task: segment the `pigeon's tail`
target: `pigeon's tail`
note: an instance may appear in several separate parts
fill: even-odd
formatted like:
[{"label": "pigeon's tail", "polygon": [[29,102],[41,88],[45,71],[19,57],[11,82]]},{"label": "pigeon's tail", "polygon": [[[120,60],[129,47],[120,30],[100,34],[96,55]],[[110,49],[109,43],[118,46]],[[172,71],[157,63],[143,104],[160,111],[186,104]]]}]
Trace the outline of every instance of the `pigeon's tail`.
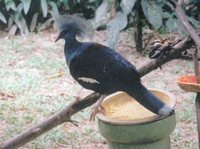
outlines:
[{"label": "pigeon's tail", "polygon": [[132,90],[129,90],[127,93],[132,97],[135,99],[142,105],[146,108],[154,113],[162,116],[166,116],[170,115],[173,111],[173,109],[172,108],[168,106],[159,99],[152,93],[148,90],[140,83],[139,84],[136,89]]}]

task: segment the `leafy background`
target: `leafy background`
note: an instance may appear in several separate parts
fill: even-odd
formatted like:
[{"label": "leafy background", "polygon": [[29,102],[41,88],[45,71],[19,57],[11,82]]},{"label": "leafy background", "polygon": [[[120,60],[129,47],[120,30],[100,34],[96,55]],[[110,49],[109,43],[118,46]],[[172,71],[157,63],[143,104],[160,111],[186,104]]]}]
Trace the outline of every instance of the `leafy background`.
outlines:
[{"label": "leafy background", "polygon": [[[186,34],[185,30],[179,21],[174,11],[174,5],[170,1],[162,0],[148,0],[150,1],[142,0],[76,0],[0,0],[0,27],[5,30],[11,32],[9,33],[14,34],[19,31],[21,35],[28,35],[29,32],[36,32],[44,30],[54,25],[56,18],[63,14],[77,14],[82,16],[91,21],[95,29],[103,29],[107,28],[107,45],[113,48],[116,48],[119,35],[119,32],[130,27],[134,27],[138,24],[133,22],[136,17],[137,13],[135,12],[139,9],[140,14],[141,28],[148,28],[162,32],[177,32],[181,33]],[[185,0],[184,6],[184,10],[186,14],[188,19],[193,26],[198,29],[200,28],[200,9],[198,9],[200,6],[200,1],[196,0]]]}]

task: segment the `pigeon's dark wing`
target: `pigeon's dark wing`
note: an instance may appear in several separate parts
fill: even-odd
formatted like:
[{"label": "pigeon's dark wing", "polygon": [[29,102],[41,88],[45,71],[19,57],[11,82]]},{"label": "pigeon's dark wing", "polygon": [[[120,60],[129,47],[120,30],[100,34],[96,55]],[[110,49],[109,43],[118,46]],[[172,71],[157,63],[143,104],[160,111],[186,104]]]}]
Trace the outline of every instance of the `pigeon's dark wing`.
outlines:
[{"label": "pigeon's dark wing", "polygon": [[115,51],[107,47],[98,44],[92,43],[80,52],[78,53],[71,59],[69,67],[70,68],[70,72],[75,79],[84,87],[101,93],[107,93],[121,90],[125,90],[131,86],[129,85],[133,85],[140,80],[139,76],[134,66],[128,61]]}]

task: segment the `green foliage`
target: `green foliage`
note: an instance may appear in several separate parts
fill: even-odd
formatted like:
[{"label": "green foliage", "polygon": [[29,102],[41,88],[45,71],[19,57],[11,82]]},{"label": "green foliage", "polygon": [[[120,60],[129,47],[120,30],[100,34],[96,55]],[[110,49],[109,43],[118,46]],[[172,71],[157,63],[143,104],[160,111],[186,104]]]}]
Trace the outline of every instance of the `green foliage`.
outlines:
[{"label": "green foliage", "polygon": [[119,32],[126,26],[128,21],[127,20],[127,16],[124,14],[120,12],[119,11],[116,15],[116,16],[107,26],[107,42],[108,46],[114,49],[116,49],[117,46],[116,41],[117,41],[119,36]]},{"label": "green foliage", "polygon": [[88,18],[93,17],[96,9],[99,5],[102,0],[96,0],[98,1],[90,0],[75,0],[71,1],[67,0],[1,0],[0,3],[0,25],[9,30],[15,25],[16,25],[18,30],[20,31],[21,35],[26,35],[31,31],[40,31],[52,26],[52,25],[57,17],[61,14],[69,13],[68,14],[80,13],[84,16]]},{"label": "green foliage", "polygon": [[[185,32],[185,29],[180,24],[174,11],[174,5],[168,1],[164,0],[148,0],[150,1],[142,0],[100,0],[72,0],[74,1],[66,0],[0,0],[0,25],[9,30],[14,26],[15,24],[22,35],[27,35],[31,31],[40,31],[52,26],[56,18],[61,14],[79,14],[88,19],[92,19],[93,26],[96,28],[103,26],[107,26],[108,45],[114,48],[114,44],[116,46],[116,42],[118,38],[119,32],[128,26],[132,26],[134,20],[135,14],[135,10],[138,9],[135,5],[136,1],[140,3],[141,7],[139,8],[142,14],[143,27],[149,27],[159,31],[170,32],[177,31],[181,32]],[[187,18],[193,26],[199,29],[200,27],[200,21],[199,17],[200,13],[200,1],[196,0],[186,0],[183,8],[185,8],[184,12],[187,16]],[[114,16],[112,15],[113,11],[113,3],[114,5],[114,11],[116,11]]]},{"label": "green foliage", "polygon": [[23,0],[22,2],[25,15],[26,14],[27,14],[30,8],[31,0]]},{"label": "green foliage", "polygon": [[[116,49],[118,37],[119,37],[119,32],[125,28],[127,26],[128,22],[128,18],[127,18],[130,12],[131,13],[133,7],[136,1],[137,0],[128,1],[130,0],[123,0],[119,3],[121,10],[117,12],[116,13],[115,18],[109,22],[107,24],[107,42],[108,46],[113,48]],[[99,24],[96,26],[100,26],[101,23],[104,23],[105,16],[108,12],[109,10],[113,11],[111,9],[112,5],[111,5],[110,1],[108,1],[104,0],[102,4],[98,7],[96,12],[95,15],[95,19],[94,17],[95,23]]]},{"label": "green foliage", "polygon": [[155,2],[155,3],[150,2],[150,1],[143,0],[141,1],[142,9],[146,18],[150,23],[151,24],[155,27],[153,28],[159,29],[162,25],[163,24],[162,21],[162,8],[158,5],[159,4]]},{"label": "green foliage", "polygon": [[[134,19],[136,16],[135,10],[140,9],[142,9],[138,12],[140,12],[142,17],[140,18],[143,22],[142,27],[148,27],[152,29],[154,29],[161,32],[178,32],[182,34],[187,34],[187,33],[182,25],[178,19],[175,12],[174,4],[170,3],[169,1],[163,0],[148,0],[150,1],[143,0],[139,1],[135,0],[130,1],[128,0],[122,0],[120,1],[115,1],[115,6],[116,14],[115,16],[111,21],[106,23],[107,28],[107,41],[109,46],[113,48],[116,48],[119,32],[124,29],[128,26],[132,26],[132,24],[135,24]],[[184,3],[183,8],[183,12],[184,11],[189,21],[195,28],[200,29],[200,9],[198,9],[200,6],[200,1],[196,0],[189,0]],[[111,13],[111,5],[109,5],[110,2],[104,0],[97,10],[95,16],[95,21],[98,25],[97,26],[105,25],[103,24],[106,22],[102,21],[105,20],[105,14],[110,13]],[[139,3],[141,7],[136,6],[134,2],[139,2]]]},{"label": "green foliage", "polygon": [[[39,1],[25,0],[2,0],[4,1],[0,1],[0,7],[2,8],[0,12],[0,19],[3,23],[7,23],[7,30],[9,30],[11,29],[13,25],[17,25],[17,26],[20,31],[21,35],[27,35],[29,31],[29,24],[30,26],[30,30],[33,31],[34,31],[38,22],[38,17],[40,13],[40,9],[42,9],[43,12],[44,10],[44,8],[39,6]],[[45,16],[43,15],[43,17],[47,17]],[[45,0],[40,0],[43,1]]]},{"label": "green foliage", "polygon": [[45,16],[46,18],[48,11],[48,5],[46,0],[41,0],[41,6],[44,18]]},{"label": "green foliage", "polygon": [[96,9],[95,13],[95,17],[94,21],[93,26],[97,28],[98,27],[101,25],[103,20],[105,19],[108,12],[110,5],[109,7],[109,2],[107,0],[103,0],[102,4]]},{"label": "green foliage", "polygon": [[7,23],[7,21],[4,15],[0,12],[0,20],[5,23]]}]

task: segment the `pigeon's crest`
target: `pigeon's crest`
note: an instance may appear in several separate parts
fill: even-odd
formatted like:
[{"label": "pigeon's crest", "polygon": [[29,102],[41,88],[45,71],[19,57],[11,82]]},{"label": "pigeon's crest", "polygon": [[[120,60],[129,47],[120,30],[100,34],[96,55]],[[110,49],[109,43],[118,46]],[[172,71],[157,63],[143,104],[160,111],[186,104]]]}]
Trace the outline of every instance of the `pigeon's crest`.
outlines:
[{"label": "pigeon's crest", "polygon": [[89,36],[91,35],[93,31],[92,27],[89,22],[85,19],[74,15],[62,15],[64,16],[60,16],[56,21],[56,24],[60,32],[62,32],[64,30],[69,30],[69,31],[74,33],[76,35],[81,37],[87,35],[85,36]]}]

